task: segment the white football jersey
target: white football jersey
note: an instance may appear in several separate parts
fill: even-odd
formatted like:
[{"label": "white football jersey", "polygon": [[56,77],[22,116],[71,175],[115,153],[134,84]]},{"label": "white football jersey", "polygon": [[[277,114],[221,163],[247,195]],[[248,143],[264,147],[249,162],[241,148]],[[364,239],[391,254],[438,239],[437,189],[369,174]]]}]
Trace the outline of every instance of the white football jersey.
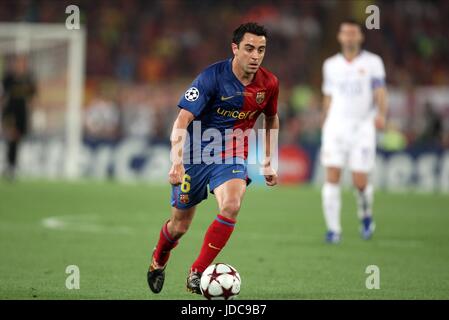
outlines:
[{"label": "white football jersey", "polygon": [[385,71],[382,59],[377,55],[362,49],[359,55],[349,62],[341,52],[325,60],[323,67],[323,79],[322,90],[324,95],[331,96],[331,103],[329,112],[327,116],[326,122],[342,124],[348,121],[363,122],[373,120],[376,112],[374,101],[373,92],[375,88],[385,85]]}]

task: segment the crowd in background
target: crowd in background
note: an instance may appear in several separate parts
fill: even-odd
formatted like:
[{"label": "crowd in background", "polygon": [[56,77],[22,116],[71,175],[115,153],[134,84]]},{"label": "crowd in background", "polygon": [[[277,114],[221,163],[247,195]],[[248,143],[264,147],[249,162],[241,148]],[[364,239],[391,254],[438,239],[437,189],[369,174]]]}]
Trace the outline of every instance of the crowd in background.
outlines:
[{"label": "crowd in background", "polygon": [[321,81],[321,67],[324,59],[338,51],[336,37],[339,21],[349,16],[359,20],[363,25],[367,15],[364,8],[373,3],[379,6],[381,17],[379,30],[365,30],[365,48],[383,57],[386,68],[388,85],[408,97],[401,112],[392,112],[391,122],[386,133],[390,141],[397,141],[393,148],[403,148],[417,143],[449,147],[449,102],[436,108],[431,101],[412,107],[416,87],[449,87],[449,46],[447,38],[449,27],[449,1],[366,1],[362,0],[350,1],[327,0],[319,1],[274,0],[268,1],[217,0],[213,1],[189,0],[167,0],[157,1],[137,0],[59,1],[5,0],[0,2],[0,22],[65,22],[65,7],[69,4],[79,4],[82,23],[87,29],[85,129],[86,138],[115,140],[125,136],[142,136],[158,141],[167,140],[178,100],[195,76],[204,68],[213,62],[231,57],[230,43],[233,30],[244,21],[258,21],[269,29],[268,47],[264,65],[279,77],[281,86],[279,105],[282,127],[281,137],[284,143],[318,144],[320,137]]}]

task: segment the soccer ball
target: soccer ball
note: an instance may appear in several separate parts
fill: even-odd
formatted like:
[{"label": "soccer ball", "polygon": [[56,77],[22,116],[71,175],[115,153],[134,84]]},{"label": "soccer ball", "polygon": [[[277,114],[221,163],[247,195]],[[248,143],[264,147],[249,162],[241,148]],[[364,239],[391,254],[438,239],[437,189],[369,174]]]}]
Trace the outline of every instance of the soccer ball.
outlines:
[{"label": "soccer ball", "polygon": [[210,300],[228,300],[233,299],[240,293],[241,280],[240,276],[236,269],[227,264],[222,263],[218,263],[209,266],[203,273],[201,279],[201,290],[204,297]]}]

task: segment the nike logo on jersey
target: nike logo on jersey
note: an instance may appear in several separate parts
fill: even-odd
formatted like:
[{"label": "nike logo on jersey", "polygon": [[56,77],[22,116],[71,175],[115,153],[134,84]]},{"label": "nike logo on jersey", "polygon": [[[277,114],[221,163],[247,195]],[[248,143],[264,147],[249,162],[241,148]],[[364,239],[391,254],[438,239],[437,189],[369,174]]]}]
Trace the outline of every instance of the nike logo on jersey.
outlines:
[{"label": "nike logo on jersey", "polygon": [[221,250],[222,249],[214,246],[210,243],[208,243],[208,246],[213,249],[217,250]]},{"label": "nike logo on jersey", "polygon": [[221,96],[221,101],[225,101],[230,99],[234,97],[234,95],[232,96],[227,97]]}]

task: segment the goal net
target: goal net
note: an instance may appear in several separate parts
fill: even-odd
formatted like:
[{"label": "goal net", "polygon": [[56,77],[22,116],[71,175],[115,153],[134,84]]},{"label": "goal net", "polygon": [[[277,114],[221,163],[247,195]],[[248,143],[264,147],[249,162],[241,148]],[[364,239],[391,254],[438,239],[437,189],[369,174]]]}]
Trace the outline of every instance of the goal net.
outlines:
[{"label": "goal net", "polygon": [[[29,106],[29,132],[22,144],[19,160],[19,175],[27,177],[63,178],[75,178],[80,175],[79,164],[82,140],[81,117],[84,84],[85,44],[85,29],[73,30],[66,29],[65,24],[0,23],[0,79],[2,79],[17,56],[24,56],[28,62],[28,68],[35,81],[37,91]],[[0,139],[0,171],[5,165],[4,151],[5,145],[3,139]]]}]

